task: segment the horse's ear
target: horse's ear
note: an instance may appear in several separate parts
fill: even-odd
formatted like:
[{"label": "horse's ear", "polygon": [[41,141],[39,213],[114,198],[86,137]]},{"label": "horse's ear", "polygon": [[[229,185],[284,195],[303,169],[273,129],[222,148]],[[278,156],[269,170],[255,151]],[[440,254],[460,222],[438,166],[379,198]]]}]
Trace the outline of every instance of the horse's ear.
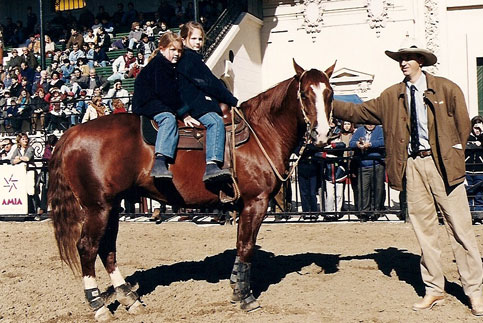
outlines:
[{"label": "horse's ear", "polygon": [[328,77],[329,78],[330,78],[334,71],[336,63],[337,63],[337,59],[332,66],[331,66],[327,69],[326,69],[325,73]]},{"label": "horse's ear", "polygon": [[301,76],[301,75],[304,71],[304,69],[296,63],[295,59],[293,59],[293,63],[296,74],[296,76],[297,78]]}]

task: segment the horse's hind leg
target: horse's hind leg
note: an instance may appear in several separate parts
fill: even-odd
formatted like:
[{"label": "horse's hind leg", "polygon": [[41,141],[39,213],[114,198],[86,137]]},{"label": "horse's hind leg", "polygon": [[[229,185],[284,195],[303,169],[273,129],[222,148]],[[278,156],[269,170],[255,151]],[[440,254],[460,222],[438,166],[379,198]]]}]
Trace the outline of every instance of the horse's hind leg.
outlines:
[{"label": "horse's hind leg", "polygon": [[99,250],[99,255],[110,277],[117,296],[117,300],[132,314],[138,314],[142,312],[144,307],[140,301],[138,295],[124,279],[117,265],[116,256],[116,243],[119,225],[118,208],[114,207],[111,212],[107,225],[105,233],[100,243]]},{"label": "horse's hind leg", "polygon": [[86,208],[85,211],[86,217],[82,228],[81,237],[77,245],[80,258],[83,278],[85,295],[90,307],[95,313],[95,319],[98,321],[107,321],[112,318],[112,314],[106,306],[97,284],[95,270],[95,263],[99,248],[99,244],[104,234],[107,222],[107,212],[100,209],[94,209]]},{"label": "horse's hind leg", "polygon": [[261,198],[246,202],[244,207],[240,215],[239,221],[237,243],[237,255],[230,279],[230,283],[233,289],[232,302],[240,302],[242,309],[249,312],[257,310],[261,307],[252,293],[250,284],[251,274],[251,262],[258,232],[266,212],[268,204],[268,198]]}]

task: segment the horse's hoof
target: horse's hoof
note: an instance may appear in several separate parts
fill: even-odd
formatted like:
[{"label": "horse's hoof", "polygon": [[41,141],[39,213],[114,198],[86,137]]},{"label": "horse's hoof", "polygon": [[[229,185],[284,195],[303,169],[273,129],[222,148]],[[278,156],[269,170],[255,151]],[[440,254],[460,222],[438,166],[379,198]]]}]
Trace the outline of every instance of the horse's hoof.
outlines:
[{"label": "horse's hoof", "polygon": [[230,302],[233,304],[240,302],[242,299],[240,293],[238,293],[234,291],[231,296]]},{"label": "horse's hoof", "polygon": [[95,313],[95,320],[99,322],[105,322],[109,321],[113,319],[113,316],[109,310],[106,306],[102,306],[102,307],[98,309]]},{"label": "horse's hoof", "polygon": [[240,308],[245,311],[248,312],[254,312],[260,309],[261,309],[261,307],[257,300],[255,299],[253,295],[251,295],[246,298],[242,300],[241,299],[241,303]]},{"label": "horse's hoof", "polygon": [[145,312],[145,305],[141,302],[138,300],[136,300],[129,308],[128,310],[127,310],[129,314],[138,315],[136,314],[141,314]]}]

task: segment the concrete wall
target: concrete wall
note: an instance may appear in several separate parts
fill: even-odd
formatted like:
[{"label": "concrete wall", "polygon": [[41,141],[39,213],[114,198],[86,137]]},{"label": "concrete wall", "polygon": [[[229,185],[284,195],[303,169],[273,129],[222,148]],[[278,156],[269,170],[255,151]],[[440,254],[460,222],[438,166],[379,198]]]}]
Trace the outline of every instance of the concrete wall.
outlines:
[{"label": "concrete wall", "polygon": [[[228,87],[240,101],[244,101],[256,95],[261,92],[263,79],[261,66],[262,66],[260,31],[262,27],[262,21],[250,14],[244,12],[215,51],[206,62],[214,74],[224,80]],[[229,61],[230,51],[233,51],[233,62]]]},{"label": "concrete wall", "polygon": [[[444,1],[430,0],[375,0],[287,1],[265,0],[264,5],[264,16],[261,34],[262,64],[262,90],[266,89],[293,75],[292,57],[305,68],[325,69],[337,61],[336,69],[350,69],[374,76],[373,82],[369,84],[369,88],[356,94],[368,98],[377,96],[383,89],[403,78],[396,62],[387,57],[383,52],[388,49],[398,50],[406,36],[417,38],[438,56],[439,62],[436,66],[428,69],[433,73],[449,78],[457,83],[465,94],[471,116],[478,114],[477,100],[476,57],[483,57],[483,1],[472,0],[466,1],[448,0]],[[318,21],[311,25],[307,23],[307,4],[320,7]],[[315,21],[314,17],[313,12],[308,15]]]}]

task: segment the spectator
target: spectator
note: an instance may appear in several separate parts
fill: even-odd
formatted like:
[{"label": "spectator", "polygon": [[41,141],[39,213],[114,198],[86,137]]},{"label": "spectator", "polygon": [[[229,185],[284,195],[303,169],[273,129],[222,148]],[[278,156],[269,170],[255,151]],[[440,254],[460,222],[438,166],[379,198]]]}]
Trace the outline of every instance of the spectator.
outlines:
[{"label": "spectator", "polygon": [[120,49],[124,49],[128,48],[129,44],[129,38],[126,36],[122,36],[121,38],[111,43],[111,48],[115,50]]},{"label": "spectator", "polygon": [[56,132],[67,129],[66,122],[67,124],[67,119],[65,114],[63,110],[64,105],[63,101],[63,97],[59,89],[54,87],[50,89],[49,93],[46,96],[46,100],[50,103],[49,110],[47,131],[50,133],[54,131]]},{"label": "spectator", "polygon": [[33,110],[31,120],[31,127],[33,132],[40,130],[45,130],[46,120],[46,116],[49,111],[49,105],[45,98],[45,88],[39,87],[32,98],[32,104]]},{"label": "spectator", "polygon": [[20,66],[20,73],[21,77],[25,77],[30,84],[31,84],[34,82],[35,76],[35,70],[29,66],[27,62],[23,61],[22,62]]},{"label": "spectator", "polygon": [[81,27],[87,28],[92,26],[94,22],[94,18],[95,18],[91,11],[87,8],[89,7],[85,7],[82,12],[79,16],[79,23]]},{"label": "spectator", "polygon": [[122,20],[124,15],[125,15],[123,3],[119,3],[118,2],[116,11],[113,13],[112,18],[112,22],[116,28],[119,28],[122,24],[123,26]]},{"label": "spectator", "polygon": [[[33,164],[34,160],[34,152],[33,147],[29,145],[29,136],[25,133],[20,133],[17,137],[17,147],[13,153],[11,157],[10,161],[12,165],[24,165]],[[28,212],[33,213],[35,212],[40,203],[37,193],[35,190],[36,174],[35,170],[27,170],[27,183],[28,205]]]},{"label": "spectator", "polygon": [[95,45],[94,49],[93,60],[92,64],[91,69],[94,67],[99,67],[99,66],[103,67],[107,66],[107,64],[109,61],[109,59],[104,49],[97,45]]},{"label": "spectator", "polygon": [[116,98],[120,99],[124,105],[125,106],[127,106],[130,100],[129,99],[129,95],[128,91],[123,88],[122,87],[122,81],[120,80],[115,80],[113,88],[109,89],[109,90],[104,99],[104,100],[112,111],[114,109],[112,101]]},{"label": "spectator", "polygon": [[[40,182],[42,185],[40,204],[37,214],[41,215],[47,211],[47,195],[49,183],[49,175],[47,167],[46,167],[43,167]],[[55,146],[58,140],[57,136],[52,134],[47,137],[44,152],[42,157],[43,163],[44,161],[44,166],[46,166],[47,162],[50,160]]]},{"label": "spectator", "polygon": [[89,76],[87,77],[82,77],[79,82],[78,82],[82,89],[86,89],[88,94],[92,93],[94,89],[99,88],[102,92],[106,92],[109,88],[110,84],[105,78],[96,74],[96,70],[92,68],[89,72]]},{"label": "spectator", "polygon": [[158,36],[160,36],[165,33],[169,31],[167,25],[168,24],[164,21],[160,21],[154,29],[153,28],[153,33]]},{"label": "spectator", "polygon": [[32,86],[30,82],[29,83],[26,77],[22,77],[20,85],[20,91],[25,90],[30,94],[32,93]]},{"label": "spectator", "polygon": [[121,100],[122,99],[114,99],[113,101],[112,99],[113,113],[114,114],[123,113],[127,113],[127,111],[124,104]]},{"label": "spectator", "polygon": [[25,30],[23,26],[23,22],[21,20],[17,20],[16,25],[12,38],[12,45],[14,45],[16,47],[23,43],[26,39],[26,35]]},{"label": "spectator", "polygon": [[[324,211],[329,212],[340,212],[343,204],[343,195],[345,184],[345,180],[347,177],[347,164],[343,157],[344,152],[341,150],[347,147],[345,143],[342,141],[340,128],[337,124],[331,120],[330,125],[330,131],[333,137],[330,144],[325,147],[325,151],[322,155],[325,160],[323,173],[324,185]],[[330,214],[325,217],[326,220],[333,220],[337,219],[337,214]]]},{"label": "spectator", "polygon": [[16,146],[10,138],[6,138],[4,139],[3,139],[0,145],[0,159],[2,160],[6,160],[10,161],[14,151],[16,150]]},{"label": "spectator", "polygon": [[33,7],[29,6],[27,8],[26,21],[27,19],[26,32],[27,34],[31,34],[35,32],[36,31],[37,17],[35,13],[33,13],[32,8]]},{"label": "spectator", "polygon": [[21,118],[20,120],[20,115],[17,103],[17,98],[15,97],[11,97],[8,103],[7,113],[7,117],[8,119],[6,120],[7,128],[10,128],[17,134],[21,132],[22,122]]},{"label": "spectator", "polygon": [[[175,14],[175,25],[178,25],[186,21],[185,16],[185,10],[182,4],[182,2],[181,0],[177,0],[176,3],[175,10],[174,8]],[[191,18],[190,20],[192,20]]]},{"label": "spectator", "polygon": [[[467,188],[466,188],[471,211],[483,211],[483,149],[482,145],[483,137],[483,117],[479,116],[474,116],[471,121],[472,129],[467,142],[465,154]],[[481,216],[477,216],[477,220],[481,220]]]},{"label": "spectator", "polygon": [[114,26],[112,23],[105,19],[102,19],[101,21],[101,25],[105,33],[107,34],[112,38],[114,34]]},{"label": "spectator", "polygon": [[122,80],[126,78],[129,71],[129,68],[135,61],[134,55],[132,50],[128,49],[125,55],[121,56],[115,59],[112,65],[113,74],[107,78],[108,81],[113,81],[118,79]]},{"label": "spectator", "polygon": [[67,84],[71,81],[70,80],[71,75],[76,67],[75,62],[68,59],[64,59],[63,64],[61,66],[62,77],[61,80],[66,84]]},{"label": "spectator", "polygon": [[[51,74],[55,72],[60,74],[61,70],[59,66],[59,62],[55,60],[53,61],[52,61],[51,65],[48,66],[46,71],[47,71],[48,78],[50,79],[49,75],[53,75]],[[48,90],[47,88],[46,90]]]},{"label": "spectator", "polygon": [[82,119],[82,123],[84,123],[88,121],[93,120],[99,117],[109,114],[109,108],[104,105],[103,105],[101,96],[94,96],[89,104],[83,118]]},{"label": "spectator", "polygon": [[84,45],[84,49],[86,56],[86,62],[89,67],[89,69],[94,67],[93,62],[95,49],[95,44],[91,42],[89,43],[85,43]]},{"label": "spectator", "polygon": [[22,63],[22,59],[18,54],[18,53],[17,49],[13,48],[11,52],[11,56],[7,64],[7,68],[6,66],[7,71],[11,71],[12,70],[16,67],[20,67],[21,61]]},{"label": "spectator", "polygon": [[88,28],[86,34],[84,36],[84,43],[97,43],[97,37],[92,28]]},{"label": "spectator", "polygon": [[75,108],[77,112],[78,118],[81,121],[86,111],[88,106],[87,99],[87,91],[85,90],[81,90],[79,95],[80,97],[76,104]]},{"label": "spectator", "polygon": [[359,216],[360,220],[364,222],[368,220],[377,220],[378,214],[371,215],[370,213],[364,213],[371,210],[374,211],[382,210],[385,199],[385,190],[384,186],[385,174],[385,170],[382,161],[382,154],[377,148],[384,148],[384,140],[382,127],[367,124],[358,128],[355,132],[350,142],[350,147],[354,149],[357,157],[359,155],[356,190],[356,204],[358,211],[362,212]]},{"label": "spectator", "polygon": [[3,82],[4,82],[5,78],[7,74],[7,73],[4,68],[3,64],[0,61],[0,81]]},{"label": "spectator", "polygon": [[10,89],[10,93],[12,97],[17,97],[20,93],[20,91],[22,88],[19,82],[18,81],[18,77],[16,76],[12,76],[11,79],[11,84],[9,88]]},{"label": "spectator", "polygon": [[30,124],[30,120],[32,113],[32,108],[30,94],[26,89],[22,89],[18,98],[17,99],[18,109],[18,113],[17,118],[19,118],[20,127],[19,125],[20,130],[22,129],[22,125],[24,120],[28,121]]},{"label": "spectator", "polygon": [[35,70],[38,65],[38,61],[33,52],[28,49],[27,47],[23,47],[22,50],[22,55],[20,55],[21,60],[27,64],[28,66],[34,70]]},{"label": "spectator", "polygon": [[150,56],[154,51],[156,48],[154,42],[150,41],[148,35],[144,33],[141,36],[141,40],[138,44],[137,46],[138,52],[139,53],[143,54],[146,61],[147,61]]},{"label": "spectator", "polygon": [[78,59],[77,64],[77,68],[81,71],[81,75],[84,76],[90,75],[89,74],[90,68],[88,64],[86,63],[87,59],[84,57],[82,57]]},{"label": "spectator", "polygon": [[134,7],[134,4],[131,2],[129,2],[127,6],[128,8],[122,18],[122,22],[123,26],[127,26],[132,25],[133,22],[135,22],[136,18],[138,15],[138,13]]},{"label": "spectator", "polygon": [[130,65],[130,69],[127,77],[130,78],[136,78],[139,73],[144,66],[146,65],[149,60],[150,59],[145,59],[144,55],[140,52],[138,52],[137,55],[135,62]]},{"label": "spectator", "polygon": [[159,21],[171,22],[172,24],[173,17],[174,19],[175,13],[174,8],[171,6],[167,0],[160,0],[160,4],[157,11],[159,15]]},{"label": "spectator", "polygon": [[318,151],[316,147],[310,144],[306,148],[298,164],[298,178],[302,210],[304,212],[319,212],[317,200],[317,195],[321,182],[321,171],[319,162],[316,160],[315,156]]},{"label": "spectator", "polygon": [[85,57],[85,55],[84,51],[80,49],[79,45],[76,43],[74,43],[72,47],[72,51],[69,54],[69,61],[74,62],[74,65],[77,64],[77,60],[81,57]]},{"label": "spectator", "polygon": [[111,45],[111,39],[108,33],[107,34],[102,26],[98,28],[97,35],[97,45],[102,48],[105,50],[103,51],[108,51]]},{"label": "spectator", "polygon": [[54,53],[56,44],[55,43],[48,34],[44,36],[45,49],[45,53],[47,57],[52,57],[53,53]]},{"label": "spectator", "polygon": [[141,36],[143,33],[142,28],[141,30],[139,22],[133,22],[131,27],[131,31],[130,31],[128,36],[129,40],[129,44],[128,47],[129,49],[133,49],[136,44],[139,43]]},{"label": "spectator", "polygon": [[84,41],[83,37],[79,32],[79,31],[78,27],[73,26],[71,29],[71,35],[66,45],[66,49],[70,50],[73,46],[75,44],[76,44],[80,47],[82,47]]},{"label": "spectator", "polygon": [[99,11],[95,18],[101,21],[104,19],[107,21],[111,20],[110,19],[110,15],[105,11],[104,6],[99,6],[98,9]]},{"label": "spectator", "polygon": [[32,93],[36,93],[39,88],[43,88],[44,92],[48,90],[49,82],[48,75],[46,70],[42,70],[41,72],[40,70],[40,77],[32,86]]}]

